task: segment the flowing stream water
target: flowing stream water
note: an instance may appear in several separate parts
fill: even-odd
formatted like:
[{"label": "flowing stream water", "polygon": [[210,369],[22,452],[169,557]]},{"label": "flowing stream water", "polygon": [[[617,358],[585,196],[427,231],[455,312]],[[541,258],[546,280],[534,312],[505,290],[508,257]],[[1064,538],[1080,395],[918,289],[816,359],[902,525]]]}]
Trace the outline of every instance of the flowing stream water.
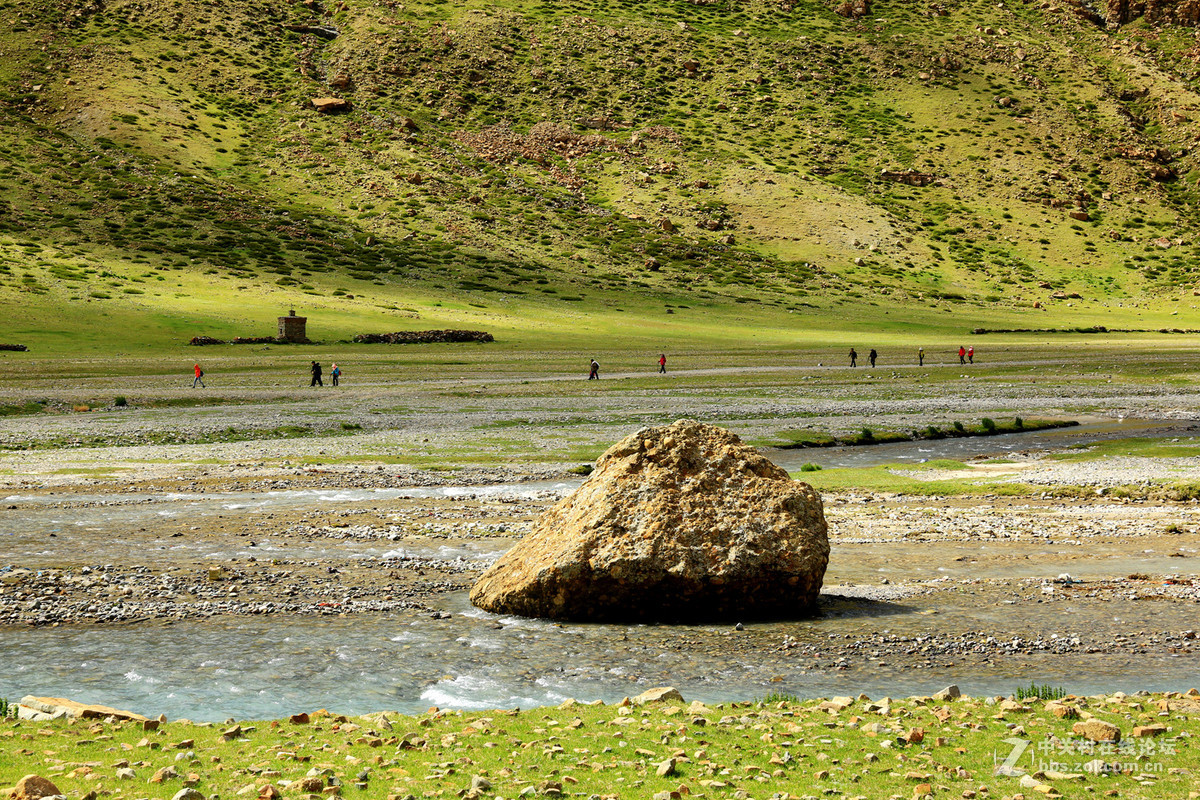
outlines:
[{"label": "flowing stream water", "polygon": [[[656,685],[676,685],[688,699],[717,702],[782,692],[800,695],[929,693],[955,682],[970,694],[1007,694],[1028,682],[1068,684],[1072,692],[1182,688],[1198,674],[1195,656],[1031,652],[982,666],[924,667],[865,659],[843,666],[799,658],[784,645],[789,640],[809,643],[880,634],[922,638],[943,630],[986,631],[1010,621],[1004,607],[980,607],[973,595],[941,597],[935,607],[928,599],[868,600],[842,594],[828,586],[820,617],[808,620],[747,625],[744,632],[721,626],[563,624],[488,614],[470,606],[464,592],[444,596],[443,619],[419,612],[319,617],[222,618],[95,627],[75,626],[0,630],[0,696],[51,695],[198,720],[270,718],[323,706],[347,714],[389,709],[412,713],[433,706],[474,709],[555,704],[568,697],[614,701]],[[555,495],[571,490],[573,482],[511,486],[370,490],[98,496],[64,493],[3,498],[20,506],[20,519],[0,514],[0,565],[55,561],[86,548],[91,563],[128,561],[119,532],[167,518],[194,520],[237,514],[269,515],[279,509],[308,509],[418,497],[488,497]],[[286,558],[381,558],[396,552],[446,559],[492,560],[513,542],[505,539],[448,540],[405,536],[402,541],[316,541],[201,552],[202,546],[166,537],[138,558],[161,567],[197,555],[223,560],[253,555]],[[806,460],[831,465],[860,465],[1062,446],[1117,435],[1154,434],[1150,423],[1118,423],[1002,437],[773,453],[781,465],[794,470]],[[1126,631],[1194,627],[1192,617],[1147,603],[1128,603],[1081,615],[1068,603],[1021,609],[1022,624],[1052,637],[1069,637],[1101,627]],[[891,570],[908,572],[896,578],[986,577],[955,557],[986,552],[988,543],[938,544],[939,556],[899,566],[892,557],[897,545],[853,548],[853,559],[830,558],[839,582],[874,581]],[[1067,565],[1076,576],[1171,571],[1175,566],[1161,552],[1122,557],[1098,548],[1089,559],[1060,563],[1032,543],[1026,561],[996,569],[1006,577],[1051,577]]]}]

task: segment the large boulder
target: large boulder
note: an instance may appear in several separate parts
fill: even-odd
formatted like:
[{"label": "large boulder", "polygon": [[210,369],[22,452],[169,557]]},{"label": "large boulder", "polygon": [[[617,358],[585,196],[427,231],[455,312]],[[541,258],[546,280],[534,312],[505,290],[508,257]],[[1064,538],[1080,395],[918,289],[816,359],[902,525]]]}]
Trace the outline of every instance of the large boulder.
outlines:
[{"label": "large boulder", "polygon": [[828,559],[827,527],[820,498],[810,486],[795,480],[728,430],[683,419],[669,426],[642,429],[615,444],[597,461],[595,470],[579,489],[542,515],[534,530],[481,576],[469,596],[475,606],[496,613],[570,620],[611,621],[704,621],[799,617],[814,611]]}]

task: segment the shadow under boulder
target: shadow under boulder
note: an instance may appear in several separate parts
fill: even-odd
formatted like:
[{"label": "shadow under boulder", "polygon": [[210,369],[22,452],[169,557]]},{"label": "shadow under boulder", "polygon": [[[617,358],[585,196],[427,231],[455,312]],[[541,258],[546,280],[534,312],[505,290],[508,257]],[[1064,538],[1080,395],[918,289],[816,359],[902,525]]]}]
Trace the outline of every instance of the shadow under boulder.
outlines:
[{"label": "shadow under boulder", "polygon": [[814,613],[829,555],[826,523],[819,495],[726,430],[682,419],[671,425],[643,429],[616,443],[596,463],[596,469],[579,489],[546,512],[531,533],[483,574],[470,592],[471,603],[495,613],[578,621],[628,621],[703,622],[802,617]]}]

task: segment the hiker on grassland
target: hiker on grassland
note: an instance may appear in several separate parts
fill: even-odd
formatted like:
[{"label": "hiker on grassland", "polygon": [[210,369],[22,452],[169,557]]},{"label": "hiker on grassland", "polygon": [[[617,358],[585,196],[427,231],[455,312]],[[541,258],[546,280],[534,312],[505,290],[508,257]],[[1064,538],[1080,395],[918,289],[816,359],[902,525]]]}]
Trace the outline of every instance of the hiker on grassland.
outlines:
[{"label": "hiker on grassland", "polygon": [[312,376],[310,386],[323,386],[322,375],[322,369],[318,361],[312,360],[310,370]]},{"label": "hiker on grassland", "polygon": [[856,367],[857,353],[855,349],[851,348],[849,353],[850,363],[850,367]]},{"label": "hiker on grassland", "polygon": [[590,367],[588,379],[591,380],[598,380],[598,376],[599,366],[598,362],[593,358],[590,363]]},{"label": "hiker on grassland", "polygon": [[197,383],[202,388],[206,388],[206,387],[202,380],[204,372],[198,363],[194,364],[194,375],[193,388],[196,388]]}]

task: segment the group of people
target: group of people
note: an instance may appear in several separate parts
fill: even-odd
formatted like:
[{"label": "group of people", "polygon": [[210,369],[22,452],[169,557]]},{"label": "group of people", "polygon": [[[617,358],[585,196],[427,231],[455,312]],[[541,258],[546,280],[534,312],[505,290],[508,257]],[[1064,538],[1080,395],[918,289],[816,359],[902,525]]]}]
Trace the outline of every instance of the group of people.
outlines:
[{"label": "group of people", "polygon": [[[871,349],[868,354],[868,358],[871,368],[875,367],[878,355],[876,349]],[[849,354],[851,367],[856,367],[858,355],[855,349],[851,347]]]},{"label": "group of people", "polygon": [[[973,363],[974,353],[974,346],[964,347],[960,346],[958,353],[960,364]],[[871,368],[875,367],[878,355],[875,349],[871,349],[868,354],[868,358]],[[850,364],[851,367],[856,367],[858,355],[855,349],[851,348],[849,352]],[[925,352],[923,347],[919,347],[917,353],[919,366],[923,366],[925,357]]]},{"label": "group of people", "polygon": [[[588,380],[599,380],[599,362],[593,357],[590,362]],[[666,357],[664,353],[660,353],[657,363],[659,367],[658,374],[664,374],[667,372],[666,367]]]},{"label": "group of people", "polygon": [[[310,386],[323,386],[323,369],[319,361],[313,360],[310,369],[311,377]],[[959,347],[958,354],[960,364],[973,363],[974,355],[974,347]],[[204,372],[198,363],[194,365],[194,374],[193,389],[198,385],[202,388],[206,388],[202,379]],[[333,386],[338,386],[342,372],[335,361],[331,366],[330,376]],[[588,380],[598,380],[600,365],[593,357],[590,362]],[[658,360],[659,374],[667,373],[665,353],[660,353]],[[878,355],[873,347],[869,352],[867,358],[871,367],[875,368]],[[857,367],[858,352],[852,347],[849,352],[850,366]],[[919,366],[923,366],[925,355],[924,347],[920,347],[917,352]]]},{"label": "group of people", "polygon": [[[323,386],[322,375],[322,368],[319,362],[312,360],[310,370],[312,378],[309,386]],[[335,361],[331,366],[331,370],[330,375],[333,386],[338,386],[340,380],[341,372],[340,368]]]},{"label": "group of people", "polygon": [[[321,364],[315,360],[312,360],[310,368],[311,379],[310,386],[323,386],[323,370]],[[202,379],[205,373],[197,362],[194,366],[194,376],[193,387],[207,388]],[[333,386],[339,386],[342,371],[336,362],[331,365],[330,375]]]}]

